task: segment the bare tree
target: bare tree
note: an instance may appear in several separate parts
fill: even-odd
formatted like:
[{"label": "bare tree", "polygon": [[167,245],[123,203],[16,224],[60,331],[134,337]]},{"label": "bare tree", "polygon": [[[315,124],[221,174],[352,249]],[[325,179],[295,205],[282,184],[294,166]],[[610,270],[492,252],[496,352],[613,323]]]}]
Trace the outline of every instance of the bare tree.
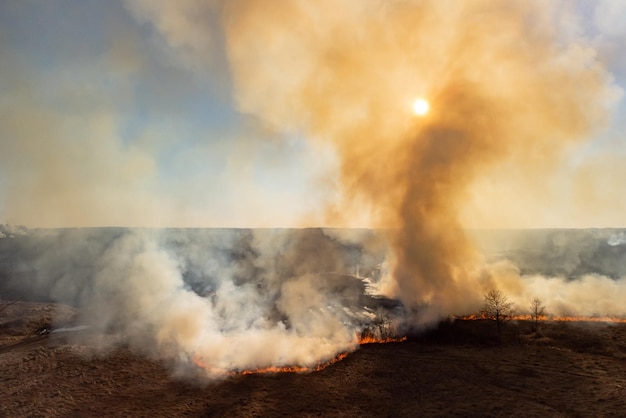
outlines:
[{"label": "bare tree", "polygon": [[501,341],[501,337],[502,327],[506,321],[510,320],[513,315],[513,305],[501,291],[492,289],[484,296],[485,303],[481,310],[481,314],[484,318],[494,320],[497,326],[499,340]]},{"label": "bare tree", "polygon": [[538,321],[545,317],[545,306],[542,305],[542,301],[536,296],[532,301],[530,305],[530,311],[531,319],[533,322],[533,331],[536,332],[538,328]]}]

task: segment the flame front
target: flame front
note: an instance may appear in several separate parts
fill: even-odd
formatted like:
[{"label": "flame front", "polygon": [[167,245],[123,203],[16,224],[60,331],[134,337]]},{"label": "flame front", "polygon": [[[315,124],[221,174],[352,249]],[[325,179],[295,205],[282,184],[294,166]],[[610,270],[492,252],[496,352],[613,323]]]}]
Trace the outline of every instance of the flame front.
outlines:
[{"label": "flame front", "polygon": [[339,354],[333,359],[327,362],[322,363],[318,363],[316,367],[291,366],[277,367],[273,366],[251,370],[244,370],[239,373],[243,375],[254,374],[281,373],[305,373],[317,371],[321,371],[327,367],[344,359],[348,356],[348,352],[344,352]]},{"label": "flame front", "polygon": [[[547,321],[562,322],[593,322],[616,323],[626,323],[626,318],[606,316],[540,316],[537,320],[543,322]],[[455,317],[455,319],[462,320],[472,320],[491,319],[486,316],[481,314],[472,314],[468,315]],[[533,316],[526,314],[528,315],[515,315],[511,317],[512,320],[529,321],[533,321],[536,319],[531,317]]]},{"label": "flame front", "polygon": [[359,344],[361,345],[370,344],[374,344],[398,342],[403,342],[407,340],[406,336],[399,338],[385,338],[381,339],[370,335],[362,335],[359,339]]},{"label": "flame front", "polygon": [[329,361],[325,362],[320,362],[315,366],[308,367],[308,366],[291,365],[287,366],[271,366],[253,369],[246,369],[238,371],[212,367],[203,361],[201,357],[197,355],[193,356],[192,361],[200,368],[205,370],[209,374],[215,376],[233,376],[240,375],[263,374],[292,373],[307,373],[320,371],[335,363],[339,362],[347,357],[349,353],[345,352],[339,354]]},{"label": "flame front", "polygon": [[[209,364],[199,355],[194,355],[192,358],[193,363],[198,367],[204,370],[211,376],[221,376],[223,377],[241,375],[262,374],[293,373],[307,373],[320,371],[331,365],[343,360],[348,356],[349,352],[343,352],[336,355],[333,359],[324,362],[320,361],[314,366],[289,365],[285,366],[271,366],[239,370],[230,370],[213,366]],[[356,334],[355,337],[359,345],[388,343],[397,342],[403,342],[407,340],[406,336],[398,338],[391,337],[383,338],[379,338],[367,333]]]}]

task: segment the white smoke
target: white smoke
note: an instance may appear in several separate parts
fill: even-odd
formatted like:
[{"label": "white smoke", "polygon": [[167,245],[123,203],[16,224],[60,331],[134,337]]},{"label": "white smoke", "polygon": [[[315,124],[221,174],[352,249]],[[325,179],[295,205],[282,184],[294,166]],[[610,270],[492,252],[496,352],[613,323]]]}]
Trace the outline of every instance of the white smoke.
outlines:
[{"label": "white smoke", "polygon": [[560,317],[568,316],[587,317],[612,317],[623,318],[626,314],[623,302],[626,298],[626,276],[616,279],[599,274],[587,274],[571,279],[561,276],[548,276],[544,274],[523,274],[517,266],[509,261],[503,261],[489,266],[492,279],[484,284],[484,289],[493,288],[501,290],[515,305],[518,314],[527,314],[530,303],[535,297],[539,298],[546,307],[546,313],[551,316]]},{"label": "white smoke", "polygon": [[617,246],[621,245],[626,244],[626,233],[622,232],[618,233],[616,233],[611,235],[607,241],[608,246]]},{"label": "white smoke", "polygon": [[[272,274],[263,284],[253,277],[236,277],[245,263],[232,261],[232,268],[215,268],[211,293],[205,296],[198,295],[184,280],[181,260],[159,244],[158,233],[146,231],[134,231],[115,240],[97,262],[98,268],[91,291],[81,296],[81,305],[86,311],[85,318],[93,329],[103,332],[114,330],[133,348],[172,363],[180,371],[190,366],[195,359],[207,366],[207,372],[214,377],[223,376],[224,372],[250,370],[273,366],[300,366],[311,367],[334,358],[337,353],[351,351],[357,347],[357,336],[370,314],[344,306],[337,293],[323,283],[318,275],[306,274],[280,279]],[[218,263],[216,255],[209,252],[204,257]],[[255,262],[266,263],[261,255]],[[254,251],[266,251],[257,246]]]}]

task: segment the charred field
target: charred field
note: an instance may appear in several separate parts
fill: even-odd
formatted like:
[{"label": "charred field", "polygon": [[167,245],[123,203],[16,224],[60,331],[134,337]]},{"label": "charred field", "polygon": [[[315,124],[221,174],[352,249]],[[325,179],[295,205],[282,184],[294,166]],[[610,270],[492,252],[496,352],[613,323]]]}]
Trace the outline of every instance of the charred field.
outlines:
[{"label": "charred field", "polygon": [[47,333],[53,321],[60,327],[71,327],[79,312],[66,305],[4,300],[0,309],[0,415],[9,417],[30,416],[422,416],[621,416],[626,406],[626,324],[567,322],[544,322],[537,332],[531,332],[531,325],[524,321],[507,324],[501,345],[497,341],[492,322],[481,320],[448,320],[404,342],[363,345],[345,358],[317,372],[236,375],[209,381],[198,371],[198,379],[179,378],[161,361],[137,354],[122,344],[103,351],[102,339],[116,340],[116,334],[97,335],[85,330]]}]

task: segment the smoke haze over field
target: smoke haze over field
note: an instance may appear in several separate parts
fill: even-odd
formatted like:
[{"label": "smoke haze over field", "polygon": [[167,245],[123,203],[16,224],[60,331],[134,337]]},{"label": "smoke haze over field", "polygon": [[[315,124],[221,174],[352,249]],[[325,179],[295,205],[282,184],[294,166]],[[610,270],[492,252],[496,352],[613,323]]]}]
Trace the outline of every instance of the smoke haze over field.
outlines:
[{"label": "smoke haze over field", "polygon": [[[355,334],[372,320],[373,311],[362,311],[362,283],[342,293],[319,274],[348,273],[367,256],[372,272],[377,265],[375,289],[402,301],[409,326],[428,326],[442,317],[474,311],[489,288],[502,288],[519,304],[534,295],[553,301],[555,311],[623,315],[624,276],[604,273],[608,266],[588,271],[572,270],[564,254],[552,260],[557,273],[526,271],[514,257],[492,259],[465,231],[469,227],[624,226],[624,184],[623,89],[626,72],[620,48],[626,35],[612,17],[626,14],[626,7],[614,1],[410,1],[340,0],[267,2],[258,0],[157,2],[140,0],[75,5],[59,0],[35,10],[16,2],[3,4],[2,47],[0,117],[0,219],[30,226],[191,226],[329,226],[379,228],[375,239],[327,229],[323,239],[285,234],[229,233],[193,240],[183,233],[178,240],[136,230],[90,245],[89,286],[77,285],[81,269],[59,273],[47,297],[71,302],[91,310],[97,328],[122,327],[142,348],[156,341],[159,353],[199,354],[213,361],[212,366],[229,370],[295,362],[309,365],[355,347]],[[38,272],[52,270],[70,254],[45,253],[34,258]],[[411,113],[411,104],[418,96],[430,101],[430,112],[421,118]],[[30,291],[47,290],[50,282],[38,273]],[[357,245],[350,261],[338,249]],[[618,234],[608,245],[622,251]],[[269,341],[277,347],[264,353]],[[114,300],[119,312],[109,309]]]},{"label": "smoke haze over field", "polygon": [[[416,318],[396,301],[373,295],[389,280],[385,264],[384,231],[324,229],[276,230],[216,229],[90,229],[10,230],[3,227],[0,239],[0,294],[3,298],[61,302],[80,308],[77,324],[89,326],[85,332],[114,337],[98,339],[106,351],[120,344],[165,361],[176,375],[197,376],[196,360],[207,367],[208,377],[221,378],[229,372],[295,365],[314,368],[340,353],[357,349],[358,335],[364,332],[379,338],[434,324],[440,315],[476,313],[482,303],[482,295],[469,293],[462,305],[421,307]],[[490,264],[494,282],[485,284],[500,288],[516,305],[518,313],[525,314],[530,299],[540,296],[550,316],[626,316],[622,302],[626,296],[626,245],[618,243],[625,230],[556,230],[552,231],[473,231]],[[82,341],[80,332],[72,337]]]},{"label": "smoke haze over field", "polygon": [[397,302],[369,296],[362,281],[345,273],[359,266],[362,272],[373,278],[385,252],[368,249],[369,244],[375,237],[371,231],[343,231],[353,242],[342,241],[335,238],[342,233],[317,229],[295,230],[249,230],[211,229],[133,230],[117,228],[113,229],[70,229],[29,231],[24,235],[0,238],[0,293],[3,297],[55,301],[70,304],[81,309],[80,321],[96,333],[121,335],[122,342],[142,352],[169,361],[177,374],[196,370],[193,359],[210,366],[209,375],[223,378],[226,372],[249,370],[272,366],[298,366],[312,367],[333,359],[336,354],[357,349],[359,334],[370,327],[374,337],[381,322],[381,308],[387,316],[400,309]]}]

